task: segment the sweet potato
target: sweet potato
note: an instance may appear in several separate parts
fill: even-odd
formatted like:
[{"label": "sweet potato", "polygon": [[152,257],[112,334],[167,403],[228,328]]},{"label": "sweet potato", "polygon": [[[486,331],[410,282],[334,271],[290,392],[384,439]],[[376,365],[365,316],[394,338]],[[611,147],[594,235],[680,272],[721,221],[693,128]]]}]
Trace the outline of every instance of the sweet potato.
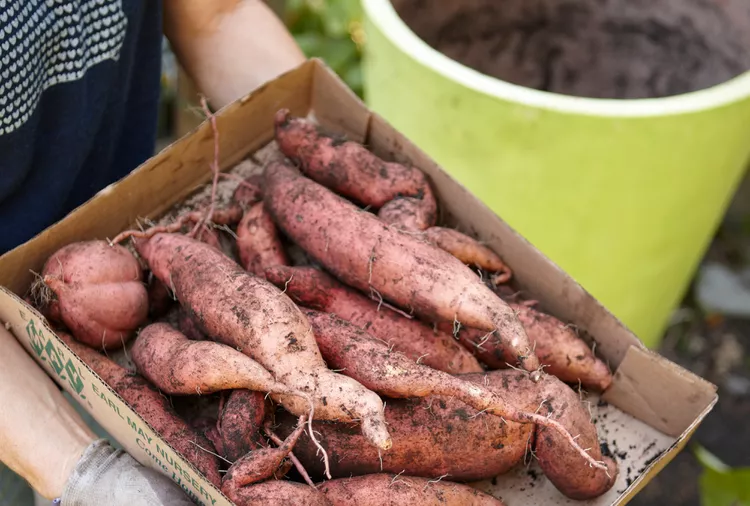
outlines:
[{"label": "sweet potato", "polygon": [[[602,392],[609,386],[612,380],[612,375],[606,364],[595,356],[591,349],[571,328],[552,316],[537,310],[523,303],[511,303],[511,308],[516,311],[533,345],[541,363],[546,366],[545,371],[566,382],[581,385],[593,391]],[[505,349],[502,342],[484,332],[475,329],[465,328],[459,330],[458,336],[462,344],[482,362],[490,368],[504,368],[513,361],[513,355]],[[442,329],[449,330],[450,325],[445,325]]]},{"label": "sweet potato", "polygon": [[275,115],[275,138],[282,153],[298,164],[307,176],[339,194],[360,204],[372,206],[376,210],[398,197],[411,197],[419,200],[425,210],[426,226],[431,226],[437,220],[437,205],[430,186],[424,173],[417,169],[402,164],[386,162],[377,157],[359,143],[334,138],[323,133],[312,123],[303,119],[291,118],[288,110],[282,109]]},{"label": "sweet potato", "polygon": [[218,421],[220,438],[222,442],[223,456],[230,461],[234,462],[247,453],[260,447],[260,432],[267,413],[267,408],[265,396],[262,392],[258,392],[245,389],[236,389],[230,393],[220,412]]},{"label": "sweet potato", "polygon": [[403,353],[409,358],[436,369],[451,373],[479,372],[483,370],[478,361],[448,333],[434,331],[431,327],[416,319],[410,319],[368,298],[359,292],[341,283],[323,271],[310,267],[291,267],[280,265],[265,269],[266,278],[280,288],[301,306],[334,314],[365,330],[373,336],[386,342],[395,350]]},{"label": "sweet potato", "polygon": [[[161,280],[170,282],[180,303],[194,315],[205,333],[214,339],[241,351],[265,367],[278,381],[291,389],[309,394],[314,402],[315,418],[346,421],[363,420],[362,429],[372,443],[385,450],[391,447],[390,437],[384,423],[383,404],[378,396],[350,378],[330,371],[321,357],[306,317],[293,301],[272,284],[244,271],[241,266],[216,250],[189,238],[174,234],[158,234],[146,242],[138,241],[136,247],[154,274]],[[309,412],[309,406],[302,398],[281,395],[273,397],[286,408],[298,416]]]},{"label": "sweet potato", "polygon": [[591,420],[589,412],[579,398],[577,393],[554,376],[546,375],[542,381],[533,384],[523,372],[509,370],[482,374],[470,373],[460,377],[479,385],[484,385],[505,397],[508,402],[525,409],[535,409],[542,415],[560,423],[571,433],[576,435],[576,441],[589,450],[589,455],[594,459],[606,464],[606,469],[590,467],[580,454],[572,449],[558,433],[540,425],[536,426],[535,445],[535,454],[545,475],[561,493],[570,498],[582,500],[597,497],[613,487],[618,471],[615,461],[608,457],[602,455],[595,425]]},{"label": "sweet potato", "polygon": [[474,272],[450,254],[406,232],[386,226],[376,217],[359,209],[321,185],[305,177],[286,163],[276,162],[265,167],[264,202],[279,228],[328,271],[344,283],[365,292],[374,290],[390,302],[413,311],[428,320],[457,321],[464,325],[488,331],[496,330],[527,371],[537,371],[539,362],[520,323],[510,307],[487,287]]},{"label": "sweet potato", "polygon": [[331,504],[321,492],[311,486],[294,482],[282,480],[271,480],[238,489],[231,499],[236,506],[288,506],[292,505],[317,506],[331,506]]},{"label": "sweet potato", "polygon": [[400,353],[390,350],[388,346],[350,323],[333,315],[306,309],[306,314],[312,326],[318,346],[325,360],[330,366],[341,370],[370,389],[391,398],[420,397],[435,395],[454,397],[475,409],[517,422],[530,423],[549,428],[562,437],[560,444],[569,444],[590,466],[600,466],[605,469],[605,465],[590,457],[563,425],[534,411],[521,409],[505,400],[503,395],[457,377],[415,363]]},{"label": "sweet potato", "polygon": [[489,272],[496,273],[493,277],[493,283],[504,283],[511,279],[511,273],[509,268],[495,252],[468,236],[454,229],[439,227],[432,227],[424,231],[425,238],[440,248],[450,253],[465,264],[477,267]]},{"label": "sweet potato", "polygon": [[[159,318],[165,314],[171,307],[174,303],[174,299],[169,288],[157,278],[153,277],[150,281],[148,289],[149,307],[149,315],[154,319]],[[204,225],[196,235],[197,239],[215,248],[220,251],[227,253],[222,244],[219,234],[216,229],[208,227]]]},{"label": "sweet potato", "polygon": [[423,199],[408,197],[399,197],[389,202],[378,211],[377,215],[384,223],[402,228],[406,230],[421,231],[429,228],[435,217],[422,203]]},{"label": "sweet potato", "polygon": [[[486,479],[505,473],[523,460],[528,443],[533,441],[534,426],[505,420],[470,408],[460,401],[444,397],[433,396],[425,398],[388,399],[385,414],[393,444],[391,450],[379,454],[377,449],[367,444],[357,424],[322,422],[315,425],[316,436],[329,455],[331,476],[335,478],[361,475],[381,472],[400,473],[432,479],[448,474],[453,481],[472,481]],[[322,479],[324,470],[316,445],[309,439],[309,435],[303,434],[295,446],[294,453],[314,479]],[[283,410],[276,412],[277,431],[282,438],[293,432],[298,419]]]},{"label": "sweet potato", "polygon": [[[547,432],[546,428],[507,421],[476,410],[455,399],[441,396],[388,400],[386,418],[393,440],[393,450],[382,454],[382,465],[377,451],[363,444],[363,439],[356,427],[338,423],[322,423],[316,428],[321,445],[328,450],[331,460],[331,475],[335,477],[355,476],[380,472],[401,473],[433,479],[448,474],[453,481],[467,482],[487,479],[505,473],[523,459],[527,444],[531,445],[547,478],[566,496],[579,499],[598,497],[611,488],[618,473],[614,460],[602,456],[595,426],[590,419],[587,410],[574,391],[555,377],[546,375],[536,384],[524,372],[516,370],[497,370],[489,372],[458,375],[462,379],[493,390],[521,411],[538,411],[558,421],[589,450],[592,457],[605,463],[608,469],[591,468],[570,445]],[[313,476],[319,476],[322,470],[316,447],[304,434],[295,447],[295,454]],[[292,432],[297,422],[292,415],[281,412],[277,415],[278,432],[283,436]]]},{"label": "sweet potato", "polygon": [[92,347],[109,350],[122,347],[134,335],[135,331],[148,317],[148,294],[144,284],[144,274],[136,258],[123,246],[111,246],[105,241],[84,241],[70,244],[61,248],[48,258],[42,271],[43,286],[49,289],[54,294],[47,307],[42,310],[51,321],[64,324],[76,339]]},{"label": "sweet potato", "polygon": [[411,231],[426,231],[424,238],[469,265],[475,265],[487,271],[500,273],[496,282],[506,282],[510,277],[510,270],[496,253],[482,245],[472,238],[455,230],[434,226],[437,219],[437,204],[432,188],[425,174],[417,168],[398,163],[386,162],[369,151],[361,144],[334,138],[323,133],[313,124],[307,120],[290,118],[288,110],[284,109],[277,112],[275,119],[275,136],[282,153],[297,163],[306,176],[341,195],[378,212],[378,216],[387,224],[401,227]]},{"label": "sweet potato", "polygon": [[454,483],[449,481],[435,480],[398,474],[379,473],[355,477],[336,479],[323,483],[319,489],[334,506],[398,506],[409,505],[432,506],[504,506],[502,501],[467,485]]},{"label": "sweet potato", "polygon": [[263,202],[258,202],[248,209],[237,227],[237,245],[241,264],[247,271],[263,278],[265,267],[277,265],[287,265],[289,261],[272,219],[265,209]]},{"label": "sweet potato", "polygon": [[215,451],[209,440],[198,433],[176,414],[169,401],[141,376],[132,374],[95,350],[77,342],[66,333],[57,331],[57,334],[78,357],[82,360],[107,384],[167,442],[202,473],[213,484],[220,487],[219,461],[211,452]]},{"label": "sweet potato", "polygon": [[203,341],[191,341],[169,324],[160,322],[151,324],[142,329],[131,349],[131,356],[140,374],[165,393],[172,395],[208,394],[224,390],[240,389],[298,396],[306,396],[276,381],[270,373],[248,356],[228,346],[217,342]]},{"label": "sweet potato", "polygon": [[279,447],[269,447],[252,451],[244,455],[229,468],[222,481],[222,492],[233,501],[237,498],[237,491],[242,488],[271,478],[280,467],[296,443],[304,429],[305,417],[301,417],[296,428]]}]

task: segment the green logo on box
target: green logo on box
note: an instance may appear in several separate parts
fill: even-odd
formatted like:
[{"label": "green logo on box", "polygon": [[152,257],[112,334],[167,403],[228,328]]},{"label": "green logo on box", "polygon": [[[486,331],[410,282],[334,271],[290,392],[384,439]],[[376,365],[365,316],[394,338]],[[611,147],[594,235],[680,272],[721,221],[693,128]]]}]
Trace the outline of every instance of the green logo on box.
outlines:
[{"label": "green logo on box", "polygon": [[28,321],[26,331],[30,341],[31,346],[37,356],[43,361],[47,361],[61,380],[67,381],[71,388],[83,399],[87,398],[82,393],[84,384],[80,373],[71,359],[64,360],[64,354],[56,346],[53,340],[48,339],[36,326],[34,319]]}]

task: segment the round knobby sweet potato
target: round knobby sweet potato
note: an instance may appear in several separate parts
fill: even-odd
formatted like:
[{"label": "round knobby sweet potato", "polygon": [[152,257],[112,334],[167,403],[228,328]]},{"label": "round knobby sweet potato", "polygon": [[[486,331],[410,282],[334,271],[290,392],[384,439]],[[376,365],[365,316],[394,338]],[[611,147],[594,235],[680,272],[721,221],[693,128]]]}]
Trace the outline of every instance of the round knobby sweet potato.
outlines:
[{"label": "round knobby sweet potato", "polygon": [[144,273],[138,261],[130,251],[120,245],[111,245],[105,241],[84,241],[70,244],[58,250],[48,258],[42,272],[43,285],[49,288],[54,295],[43,311],[52,321],[64,324],[76,339],[90,346],[102,349],[114,349],[122,347],[135,334],[135,330],[147,320],[149,308],[148,292],[144,284]]}]

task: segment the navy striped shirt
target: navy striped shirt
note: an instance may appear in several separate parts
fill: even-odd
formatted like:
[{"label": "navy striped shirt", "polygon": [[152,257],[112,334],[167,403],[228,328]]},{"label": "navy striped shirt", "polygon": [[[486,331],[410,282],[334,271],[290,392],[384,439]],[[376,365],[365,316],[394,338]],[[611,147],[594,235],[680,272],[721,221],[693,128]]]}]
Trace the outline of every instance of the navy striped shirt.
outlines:
[{"label": "navy striped shirt", "polygon": [[156,132],[161,62],[161,2],[157,0],[0,0],[0,254],[18,246],[62,218],[109,184],[123,177],[153,153]]}]

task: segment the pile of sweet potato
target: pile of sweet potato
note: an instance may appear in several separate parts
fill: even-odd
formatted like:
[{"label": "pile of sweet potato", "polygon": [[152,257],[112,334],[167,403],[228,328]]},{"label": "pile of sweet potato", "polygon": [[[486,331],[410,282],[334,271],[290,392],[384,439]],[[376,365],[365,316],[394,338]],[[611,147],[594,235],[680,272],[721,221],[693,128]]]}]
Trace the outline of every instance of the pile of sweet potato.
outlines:
[{"label": "pile of sweet potato", "polygon": [[[495,252],[459,231],[437,225],[438,204],[427,176],[415,167],[381,160],[362,145],[327,134],[312,123],[281,110],[275,117],[276,144],[283,155],[266,164],[262,172],[239,182],[230,202],[214,202],[175,217],[169,225],[119,235],[115,244],[105,240],[68,244],[49,258],[30,297],[72,350],[178,451],[237,504],[456,504],[503,504],[466,484],[505,473],[533,455],[552,484],[566,497],[582,500],[597,497],[611,488],[617,474],[616,463],[601,453],[596,428],[579,396],[579,387],[600,393],[611,383],[611,372],[572,328],[517,295],[511,269]],[[119,347],[128,349],[136,369],[130,372],[107,356]]]}]

